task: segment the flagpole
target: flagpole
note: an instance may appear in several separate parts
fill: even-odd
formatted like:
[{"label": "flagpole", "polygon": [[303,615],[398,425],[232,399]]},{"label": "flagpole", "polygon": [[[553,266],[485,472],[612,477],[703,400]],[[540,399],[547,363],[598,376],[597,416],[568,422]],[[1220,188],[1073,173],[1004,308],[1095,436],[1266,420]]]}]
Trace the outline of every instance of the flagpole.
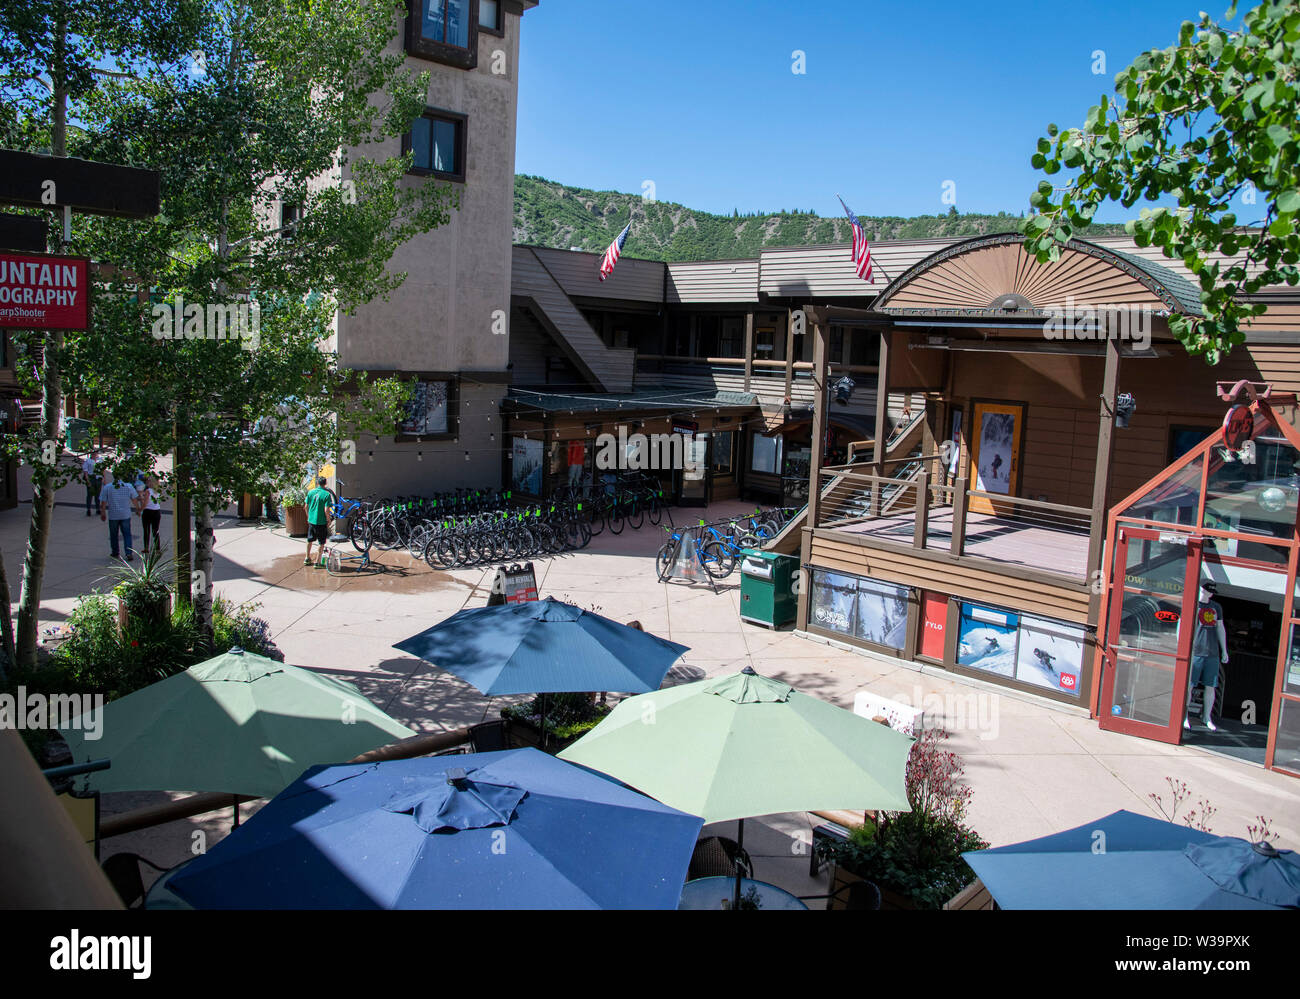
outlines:
[{"label": "flagpole", "polygon": [[[871,267],[873,271],[879,269],[886,285],[892,283],[892,279],[877,262],[874,258],[871,262]],[[847,218],[852,219],[854,214],[848,208],[841,195],[837,192],[836,197],[840,202]]]}]

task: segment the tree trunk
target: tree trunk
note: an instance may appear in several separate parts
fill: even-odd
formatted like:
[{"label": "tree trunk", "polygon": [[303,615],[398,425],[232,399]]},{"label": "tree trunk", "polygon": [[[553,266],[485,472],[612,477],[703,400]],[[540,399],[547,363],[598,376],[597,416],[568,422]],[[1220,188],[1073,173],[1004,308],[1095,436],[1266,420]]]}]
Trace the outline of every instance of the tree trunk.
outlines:
[{"label": "tree trunk", "polygon": [[213,648],[214,633],[212,603],[213,584],[212,573],[214,550],[213,512],[205,502],[194,508],[194,567],[202,584],[195,587],[192,597],[196,623],[209,651]]},{"label": "tree trunk", "polygon": [[175,589],[178,601],[188,604],[192,601],[192,574],[191,502],[189,488],[191,477],[189,448],[187,444],[188,426],[183,416],[178,416],[174,424],[174,460],[173,467],[175,486],[174,495],[173,530],[175,573]]},{"label": "tree trunk", "polygon": [[0,552],[0,616],[0,640],[3,646],[3,660],[0,664],[0,683],[6,683],[8,679],[8,671],[15,663],[15,649],[13,625],[11,614],[10,592],[2,552]]},{"label": "tree trunk", "polygon": [[[53,467],[32,464],[33,505],[23,569],[22,588],[19,602],[16,659],[24,668],[32,669],[36,665],[39,609],[48,542],[52,523],[57,477]],[[52,155],[66,157],[66,115],[67,111],[66,64],[67,25],[66,12],[60,9],[56,16],[51,77],[53,92]],[[51,441],[57,438],[62,395],[58,355],[63,345],[63,332],[55,331],[46,337],[43,347],[42,441]],[[61,243],[62,232],[59,218],[59,235],[53,238]]]}]

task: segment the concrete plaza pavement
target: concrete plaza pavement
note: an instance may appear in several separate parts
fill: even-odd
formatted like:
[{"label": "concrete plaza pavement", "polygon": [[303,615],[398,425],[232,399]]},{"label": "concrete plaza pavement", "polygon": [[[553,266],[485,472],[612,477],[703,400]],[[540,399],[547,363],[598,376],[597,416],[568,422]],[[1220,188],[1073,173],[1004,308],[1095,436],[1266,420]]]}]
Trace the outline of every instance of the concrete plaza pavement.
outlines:
[{"label": "concrete plaza pavement", "polygon": [[[638,531],[604,532],[584,551],[534,560],[540,592],[625,622],[638,619],[646,630],[690,647],[673,676],[680,680],[727,674],[747,666],[848,709],[861,689],[942,711],[973,793],[969,822],[994,846],[1074,827],[1120,809],[1161,817],[1150,794],[1170,800],[1167,778],[1187,783],[1193,802],[1206,800],[1216,809],[1210,825],[1217,834],[1246,836],[1246,825],[1267,816],[1280,847],[1300,847],[1300,785],[1294,779],[1193,747],[1174,747],[1103,731],[1085,712],[932,671],[887,656],[867,655],[739,621],[739,574],[717,585],[656,580],[653,555],[664,540],[663,530],[647,524]],[[504,701],[488,698],[449,674],[392,648],[393,644],[466,607],[486,604],[492,569],[435,572],[401,552],[374,552],[386,572],[342,578],[302,565],[304,541],[287,537],[282,528],[237,521],[227,514],[217,521],[214,590],[235,603],[255,603],[287,661],[351,681],[392,717],[420,732],[447,730],[495,717]],[[107,526],[84,513],[84,488],[74,483],[60,492],[49,551],[41,618],[43,626],[64,620],[81,593],[109,586]],[[800,813],[747,821],[744,838],[759,877],[802,895],[826,890],[826,878],[809,879],[807,849],[814,818]],[[104,855],[128,849],[167,867],[191,857],[199,833],[209,848],[231,827],[229,810],[105,840]],[[16,610],[31,503],[0,513],[0,541]],[[105,816],[174,797],[180,794],[106,794]],[[708,512],[708,517],[743,512],[741,503],[723,503]],[[161,534],[169,541],[173,522],[165,509]],[[677,510],[677,521],[693,522],[700,512]],[[734,837],[735,822],[708,829]]]}]

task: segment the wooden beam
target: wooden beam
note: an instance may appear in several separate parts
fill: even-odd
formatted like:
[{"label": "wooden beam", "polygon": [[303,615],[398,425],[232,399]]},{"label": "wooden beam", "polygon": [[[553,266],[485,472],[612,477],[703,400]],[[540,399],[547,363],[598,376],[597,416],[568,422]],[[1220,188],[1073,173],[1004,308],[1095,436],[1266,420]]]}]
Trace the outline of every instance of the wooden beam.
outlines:
[{"label": "wooden beam", "polygon": [[5,213],[0,215],[0,248],[16,252],[43,253],[47,251],[47,238],[48,224],[46,218],[39,216],[27,216]]},{"label": "wooden beam", "polygon": [[[1106,356],[1101,399],[1099,401],[1100,417],[1089,540],[1085,570],[1090,581],[1091,574],[1099,568],[1105,538],[1107,497],[1114,439],[1115,408],[1120,361],[1118,341],[1108,338],[1106,342]],[[1099,595],[1095,586],[1089,612],[1089,622],[1095,624],[1100,602]]]},{"label": "wooden beam", "polygon": [[965,476],[958,476],[953,482],[953,524],[950,551],[953,556],[960,557],[964,554],[964,545],[967,517],[967,480]]},{"label": "wooden beam", "polygon": [[921,471],[916,478],[916,512],[913,543],[914,548],[922,549],[926,548],[926,542],[930,501],[929,490],[929,474],[925,471]]},{"label": "wooden beam", "polygon": [[141,219],[156,216],[160,209],[160,173],[155,170],[62,157],[0,149],[0,203],[40,209],[70,207],[73,211],[123,218]]},{"label": "wooden beam", "polygon": [[785,382],[783,399],[788,411],[791,404],[793,375],[797,361],[793,356],[794,330],[794,315],[796,310],[787,309],[787,328],[785,348]]},{"label": "wooden beam", "polygon": [[[875,421],[875,437],[873,459],[873,474],[879,476],[883,475],[883,462],[888,431],[887,425],[890,360],[890,348],[889,333],[881,333],[876,392]],[[873,491],[869,509],[872,514],[878,512],[880,504],[880,491],[878,486]]]},{"label": "wooden beam", "polygon": [[752,310],[746,313],[744,357],[745,361],[744,368],[744,391],[749,392],[751,388],[754,354],[754,314]]},{"label": "wooden beam", "polygon": [[822,324],[820,314],[809,307],[804,310],[812,327],[814,339],[813,380],[815,393],[811,434],[811,455],[807,526],[813,528],[817,527],[821,497],[820,474],[824,460],[824,448],[827,423],[827,376],[826,327]]}]

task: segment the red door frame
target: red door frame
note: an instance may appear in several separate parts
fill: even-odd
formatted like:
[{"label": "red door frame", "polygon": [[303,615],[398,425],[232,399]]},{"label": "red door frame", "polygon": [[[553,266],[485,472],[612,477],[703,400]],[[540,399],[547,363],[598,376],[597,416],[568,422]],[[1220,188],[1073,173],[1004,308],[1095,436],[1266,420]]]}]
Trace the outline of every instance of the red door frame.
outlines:
[{"label": "red door frame", "polygon": [[[1198,605],[1203,538],[1196,534],[1124,527],[1118,530],[1116,549],[1113,560],[1107,623],[1101,644],[1103,669],[1099,722],[1102,729],[1176,745],[1181,743],[1182,722],[1186,706],[1191,649],[1195,631],[1195,612]],[[1164,728],[1152,723],[1116,717],[1111,712],[1118,661],[1114,643],[1117,637],[1123,609],[1123,595],[1127,571],[1127,552],[1130,541],[1168,541],[1171,536],[1184,537],[1187,550],[1177,648],[1174,660],[1174,686],[1170,717]]]}]

